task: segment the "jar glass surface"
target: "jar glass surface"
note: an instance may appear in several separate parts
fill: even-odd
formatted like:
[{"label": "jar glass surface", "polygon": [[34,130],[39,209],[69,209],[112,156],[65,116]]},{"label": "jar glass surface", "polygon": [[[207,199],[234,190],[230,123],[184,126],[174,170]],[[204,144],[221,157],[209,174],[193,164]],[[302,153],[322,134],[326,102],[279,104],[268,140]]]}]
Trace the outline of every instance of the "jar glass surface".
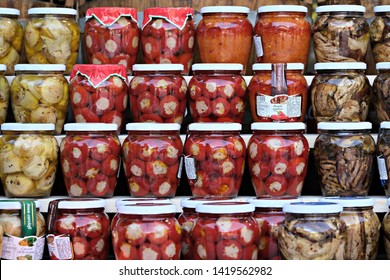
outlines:
[{"label": "jar glass surface", "polygon": [[7,79],[4,75],[4,74],[5,73],[0,71],[0,125],[6,121],[6,118],[8,113],[10,94],[10,86]]},{"label": "jar glass surface", "polygon": [[382,62],[389,62],[390,58],[389,52],[390,50],[386,43],[390,32],[390,23],[389,19],[390,13],[390,9],[387,9],[387,11],[379,12],[375,12],[375,15],[371,23],[369,28],[371,48],[373,53],[373,58],[375,63]]},{"label": "jar glass surface", "polygon": [[[387,258],[388,259],[390,260],[390,209],[385,215],[383,219],[382,224],[384,234],[383,238],[385,247],[385,250]],[[390,205],[390,202],[387,203]]]}]

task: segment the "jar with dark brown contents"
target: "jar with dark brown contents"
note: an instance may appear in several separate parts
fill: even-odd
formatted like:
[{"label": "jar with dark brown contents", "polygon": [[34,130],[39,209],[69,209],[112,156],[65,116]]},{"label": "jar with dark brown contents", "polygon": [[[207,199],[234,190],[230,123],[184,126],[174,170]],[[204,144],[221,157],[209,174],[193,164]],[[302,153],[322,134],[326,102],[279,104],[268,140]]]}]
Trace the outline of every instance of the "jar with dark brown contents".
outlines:
[{"label": "jar with dark brown contents", "polygon": [[390,62],[380,62],[376,64],[376,68],[379,73],[375,78],[373,84],[373,103],[376,113],[377,118],[381,122],[390,121],[390,93],[388,89],[388,85],[390,81]]},{"label": "jar with dark brown contents", "polygon": [[390,60],[390,49],[389,45],[390,33],[390,5],[385,5],[381,6],[377,6],[373,8],[375,15],[373,20],[370,25],[370,38],[371,46],[373,54],[374,62],[378,63],[379,62],[386,62]]},{"label": "jar with dark brown contents", "polygon": [[379,175],[381,184],[384,190],[385,195],[390,198],[390,183],[389,179],[390,175],[390,122],[380,122],[380,128],[378,136],[378,139],[376,147],[376,151],[378,167]]},{"label": "jar with dark brown contents", "polygon": [[386,214],[382,222],[382,225],[384,233],[384,240],[385,248],[387,259],[389,259],[390,261],[390,198],[388,198],[387,203],[388,207],[389,205],[389,210]]}]

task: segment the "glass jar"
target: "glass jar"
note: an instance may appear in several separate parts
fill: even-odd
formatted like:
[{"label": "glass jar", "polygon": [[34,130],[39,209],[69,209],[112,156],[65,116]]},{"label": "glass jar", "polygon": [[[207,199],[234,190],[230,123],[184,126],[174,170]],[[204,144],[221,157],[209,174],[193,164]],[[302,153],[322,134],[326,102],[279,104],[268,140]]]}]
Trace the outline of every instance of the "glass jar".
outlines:
[{"label": "glass jar", "polygon": [[251,23],[248,18],[250,11],[249,7],[235,6],[209,6],[201,8],[202,18],[197,25],[196,34],[196,39],[198,46],[201,63],[238,63],[243,65],[242,74],[246,72],[247,67],[251,53],[252,45],[253,28]]},{"label": "glass jar", "polygon": [[390,260],[390,198],[388,198],[387,201],[387,205],[389,206],[389,210],[385,215],[383,219],[382,224],[384,236],[384,240],[385,250],[387,258],[388,259]]},{"label": "glass jar", "polygon": [[174,197],[179,183],[181,174],[180,165],[180,160],[182,153],[182,142],[179,134],[180,124],[159,124],[137,123],[130,123],[125,126],[128,134],[122,145],[122,152],[124,168],[127,183],[131,196],[138,197],[143,197],[147,196],[156,197]]},{"label": "glass jar", "polygon": [[386,197],[390,198],[390,183],[389,179],[390,173],[390,122],[380,122],[380,128],[378,134],[376,149],[377,162],[380,181],[385,193]]},{"label": "glass jar", "polygon": [[80,38],[80,31],[79,26],[76,20],[77,10],[65,8],[32,8],[28,10],[28,17],[24,31],[24,44],[28,62],[31,64],[65,64],[67,75],[71,72],[73,66],[76,62],[78,54]]},{"label": "glass jar", "polygon": [[46,225],[45,220],[40,211],[41,205],[40,201],[18,200],[0,200],[0,228],[2,228],[2,233],[0,237],[2,240],[2,249],[0,251],[0,256],[2,259],[15,260],[38,260],[42,259],[44,251]]},{"label": "glass jar", "polygon": [[117,125],[118,132],[120,132],[124,123],[124,117],[126,109],[128,105],[128,90],[126,68],[122,65],[102,65],[78,64],[73,67],[70,77],[70,102],[75,122],[80,123],[112,123]]},{"label": "glass jar", "polygon": [[6,70],[6,65],[2,64],[0,64],[0,125],[6,121],[6,119],[8,111],[9,104],[10,88],[8,81],[4,74]]},{"label": "glass jar", "polygon": [[249,138],[247,153],[249,171],[254,189],[257,197],[271,197],[276,198],[300,196],[306,176],[308,164],[309,152],[309,147],[308,142],[303,134],[306,127],[304,123],[254,123],[250,126],[254,134]]},{"label": "glass jar", "polygon": [[171,8],[148,8],[144,10],[141,37],[141,44],[145,63],[150,64],[181,64],[185,67],[181,70],[184,75],[188,75],[190,71],[193,60],[195,45],[195,32],[194,9],[187,7]]},{"label": "glass jar", "polygon": [[185,166],[188,182],[191,188],[192,195],[196,197],[236,197],[240,188],[245,166],[246,146],[244,141],[240,134],[241,128],[241,124],[233,123],[191,123],[188,127],[188,136],[184,144]]},{"label": "glass jar", "polygon": [[366,58],[367,50],[370,42],[369,25],[364,16],[366,9],[364,6],[356,5],[324,5],[316,8],[317,17],[314,23],[313,30],[314,51],[317,62],[364,62]]},{"label": "glass jar", "polygon": [[367,196],[372,179],[373,163],[375,152],[375,143],[370,133],[372,126],[370,122],[322,122],[318,124],[319,134],[316,139],[314,145],[314,157],[316,169],[323,196]]},{"label": "glass jar", "polygon": [[32,197],[36,198],[49,196],[55,181],[58,161],[58,146],[57,141],[54,136],[54,124],[32,124],[10,123],[5,123],[1,125],[2,134],[0,144],[0,174],[5,194],[8,197],[15,197],[19,198],[26,197]]},{"label": "glass jar", "polygon": [[246,106],[246,83],[240,72],[244,67],[240,64],[211,63],[205,64],[194,64],[192,68],[193,72],[193,76],[190,80],[188,86],[189,104],[192,120],[194,122],[233,122],[242,123]]},{"label": "glass jar", "polygon": [[85,37],[84,41],[88,64],[121,64],[126,67],[127,73],[131,73],[132,66],[136,63],[139,48],[140,30],[138,26],[138,19],[137,10],[133,8],[117,7],[113,8],[109,7],[96,7],[87,9],[86,18],[84,31]]},{"label": "glass jar", "polygon": [[277,199],[279,200],[271,199],[257,198],[248,199],[248,202],[255,206],[254,217],[258,224],[260,235],[259,239],[258,258],[260,260],[277,260],[281,259],[280,257],[278,245],[278,237],[279,229],[285,218],[285,215],[282,209],[284,205],[289,204],[287,203],[301,202],[301,199]]},{"label": "glass jar", "polygon": [[112,197],[116,186],[119,173],[120,163],[121,145],[117,133],[117,128],[116,124],[106,124],[90,123],[86,124],[78,123],[70,123],[65,125],[64,129],[67,135],[62,139],[60,147],[60,159],[63,176],[67,192],[70,197],[98,197],[105,198]]},{"label": "glass jar", "polygon": [[176,205],[168,204],[141,203],[134,205],[123,205],[118,208],[119,217],[116,223],[112,225],[112,242],[116,260],[178,260],[180,255],[181,245],[181,228],[175,216],[176,210]]},{"label": "glass jar", "polygon": [[146,122],[169,123],[176,123],[181,124],[183,120],[186,109],[186,103],[187,83],[180,73],[183,69],[183,65],[179,64],[165,64],[157,65],[138,64],[133,66],[134,76],[130,82],[129,91],[131,111],[133,122]]},{"label": "glass jar", "polygon": [[68,199],[53,200],[49,203],[48,214],[48,233],[46,237],[48,245],[50,260],[106,260],[109,248],[110,224],[108,215],[105,212],[105,200],[94,198],[72,198]]},{"label": "glass jar", "polygon": [[6,8],[0,8],[0,64],[4,64],[8,67],[6,69],[6,74],[14,74],[14,65],[18,64],[21,56],[23,41],[23,31],[21,23],[17,20],[20,15],[20,11],[16,9]]},{"label": "glass jar", "polygon": [[317,122],[330,121],[342,122],[343,121],[350,121],[357,122],[366,120],[369,110],[369,106],[372,94],[370,83],[364,72],[366,69],[366,63],[337,62],[339,63],[318,63],[313,66],[316,72],[310,87],[312,106],[314,117]]},{"label": "glass jar", "polygon": [[278,243],[282,259],[293,260],[334,260],[343,259],[344,253],[344,248],[346,240],[346,226],[344,222],[340,217],[340,213],[343,209],[340,204],[325,202],[302,202],[286,204],[282,207],[285,214],[285,219],[279,230],[278,239]]},{"label": "glass jar", "polygon": [[373,9],[375,16],[372,21],[369,28],[371,48],[372,49],[373,57],[375,63],[382,62],[386,62],[390,61],[390,49],[387,43],[390,31],[389,26],[390,26],[389,17],[390,9],[390,5],[383,5],[381,6],[377,6]]},{"label": "glass jar", "polygon": [[69,87],[67,79],[64,77],[65,65],[58,64],[54,65],[24,64],[16,64],[15,69],[16,75],[11,84],[11,101],[12,109],[16,122],[27,123],[51,123],[55,125],[56,134],[60,134],[67,116],[69,99]]},{"label": "glass jar", "polygon": [[255,48],[258,62],[269,63],[302,63],[306,65],[310,48],[311,32],[311,27],[310,23],[306,17],[308,11],[307,7],[299,5],[267,5],[258,8],[258,18],[254,28],[254,36]]},{"label": "glass jar", "polygon": [[213,203],[207,203],[196,205],[196,211],[198,214],[198,218],[190,233],[193,244],[193,260],[256,260],[257,258],[259,235],[259,229],[256,221],[253,216],[254,206],[245,202],[218,202]]},{"label": "glass jar", "polygon": [[388,95],[387,84],[390,80],[390,63],[386,62],[380,62],[376,64],[376,68],[379,74],[375,78],[373,84],[373,104],[376,112],[376,116],[379,122],[390,121],[390,99]]},{"label": "glass jar", "polygon": [[379,242],[381,223],[377,215],[373,210],[374,202],[373,198],[363,197],[350,197],[332,198],[327,197],[319,199],[320,201],[337,203],[343,206],[343,210],[340,214],[341,219],[346,223],[346,237],[345,250],[343,259],[348,260],[375,260],[377,256]]},{"label": "glass jar", "polygon": [[250,81],[248,88],[250,106],[252,118],[256,122],[268,122],[278,121],[291,122],[304,122],[307,109],[307,98],[308,87],[307,82],[303,74],[304,65],[300,63],[290,63],[286,64],[254,64],[252,67],[254,74]]}]

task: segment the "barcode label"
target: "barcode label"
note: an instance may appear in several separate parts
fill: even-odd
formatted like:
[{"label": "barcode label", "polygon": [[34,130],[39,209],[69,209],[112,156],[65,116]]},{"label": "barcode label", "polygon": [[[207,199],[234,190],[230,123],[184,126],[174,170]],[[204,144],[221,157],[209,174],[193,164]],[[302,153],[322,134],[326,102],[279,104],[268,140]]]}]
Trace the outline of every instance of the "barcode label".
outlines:
[{"label": "barcode label", "polygon": [[380,180],[388,180],[388,176],[386,164],[385,158],[382,156],[378,156],[377,159],[378,168],[379,172]]},{"label": "barcode label", "polygon": [[261,36],[256,35],[255,37],[254,35],[254,41],[256,53],[257,57],[261,57],[263,56],[263,52]]},{"label": "barcode label", "polygon": [[188,179],[193,180],[197,179],[196,169],[195,162],[195,158],[187,156],[185,158],[185,168],[187,176]]}]

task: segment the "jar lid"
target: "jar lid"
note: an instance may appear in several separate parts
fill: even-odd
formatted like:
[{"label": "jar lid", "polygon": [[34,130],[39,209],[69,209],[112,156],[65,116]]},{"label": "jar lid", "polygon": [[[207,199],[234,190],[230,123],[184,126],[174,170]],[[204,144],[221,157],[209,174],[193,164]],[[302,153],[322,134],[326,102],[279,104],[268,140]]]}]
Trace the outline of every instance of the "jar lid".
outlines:
[{"label": "jar lid", "polygon": [[190,198],[182,199],[180,205],[181,203],[181,207],[186,208],[191,208],[195,209],[197,205],[206,203],[223,202],[235,202],[235,199],[220,197],[201,198],[201,197],[192,197]]},{"label": "jar lid", "polygon": [[375,205],[374,199],[367,197],[324,197],[319,200],[321,202],[327,202],[338,203],[344,207],[344,208],[351,207],[371,207]]},{"label": "jar lid", "polygon": [[328,202],[296,202],[298,203],[293,203],[287,204],[283,206],[283,212],[287,213],[306,214],[323,214],[340,213],[343,209],[343,208],[340,204]]},{"label": "jar lid", "polygon": [[184,70],[184,66],[181,64],[134,64],[132,68],[133,71],[177,71],[182,71]]},{"label": "jar lid", "polygon": [[307,7],[300,5],[265,5],[267,6],[262,6],[258,8],[258,13],[277,12],[300,12],[307,13],[308,11]]},{"label": "jar lid", "polygon": [[369,122],[319,122],[317,126],[318,130],[368,130],[372,129],[372,124]]},{"label": "jar lid", "polygon": [[248,14],[250,13],[250,9],[248,7],[242,6],[205,6],[207,7],[202,7],[200,11],[201,14],[212,13],[244,13]]},{"label": "jar lid", "polygon": [[306,128],[306,124],[301,122],[256,122],[251,124],[251,130],[258,130],[262,131],[271,130],[305,130]]},{"label": "jar lid", "polygon": [[0,8],[0,14],[3,15],[11,15],[20,16],[20,11],[18,9],[8,8]]},{"label": "jar lid", "polygon": [[99,208],[103,208],[107,205],[106,204],[104,199],[92,198],[69,198],[71,199],[66,199],[59,201],[58,205],[58,209],[80,209]]},{"label": "jar lid", "polygon": [[1,130],[4,131],[32,131],[36,132],[41,131],[54,131],[55,129],[55,125],[51,123],[4,123],[2,124],[1,125]]},{"label": "jar lid", "polygon": [[150,215],[167,214],[176,213],[177,211],[176,206],[172,204],[166,204],[146,203],[137,203],[139,204],[129,205],[120,205],[117,212],[121,214],[145,215]]},{"label": "jar lid", "polygon": [[[270,63],[256,63],[252,65],[252,70],[255,71],[259,71],[261,70],[268,71],[272,70],[272,64]],[[304,64],[302,63],[287,63],[287,67],[286,70],[304,70]]]},{"label": "jar lid", "polygon": [[387,201],[388,206],[390,206],[390,198],[388,198]]},{"label": "jar lid", "polygon": [[335,12],[355,12],[364,13],[366,12],[366,8],[364,6],[360,5],[323,5],[325,6],[320,6],[316,8],[316,13]]},{"label": "jar lid", "polygon": [[367,66],[366,63],[362,62],[327,62],[323,63],[315,63],[314,66],[314,70],[366,70]]},{"label": "jar lid", "polygon": [[76,16],[77,14],[77,10],[69,8],[61,8],[51,7],[49,8],[32,8],[28,10],[28,15],[39,15],[43,14],[64,15],[72,15]]},{"label": "jar lid", "polygon": [[0,64],[0,71],[6,71],[7,70],[7,66],[4,64]]},{"label": "jar lid", "polygon": [[374,13],[389,12],[390,10],[390,5],[381,5],[379,6],[375,6],[373,9]]},{"label": "jar lid", "polygon": [[[18,210],[21,209],[21,205],[20,201],[24,201],[23,200],[17,199],[11,199],[7,200],[4,200],[0,201],[0,209],[5,210],[10,210],[14,209]],[[34,200],[36,208],[41,208],[41,202],[38,200]]]},{"label": "jar lid", "polygon": [[68,123],[64,125],[64,131],[117,131],[118,127],[118,125],[114,123]]},{"label": "jar lid", "polygon": [[390,121],[385,121],[380,123],[380,128],[383,129],[390,129]]},{"label": "jar lid", "polygon": [[196,212],[200,213],[221,214],[247,213],[253,212],[255,209],[254,205],[251,204],[247,202],[212,202],[214,203],[210,203],[198,204],[196,207]]},{"label": "jar lid", "polygon": [[238,123],[219,123],[206,122],[202,123],[193,123],[189,124],[188,129],[190,131],[241,131],[242,129],[242,125]]},{"label": "jar lid", "polygon": [[303,201],[299,198],[288,198],[278,199],[258,198],[251,198],[246,201],[258,208],[283,208],[284,205],[291,203],[301,202]]},{"label": "jar lid", "polygon": [[238,63],[198,63],[192,65],[192,70],[195,71],[205,71],[209,70],[230,71],[242,71],[243,69],[243,65]]},{"label": "jar lid", "polygon": [[179,131],[181,126],[177,123],[128,123],[126,126],[126,130],[129,131]]},{"label": "jar lid", "polygon": [[146,203],[165,204],[170,204],[172,203],[170,199],[161,198],[153,197],[131,197],[133,198],[128,198],[118,199],[115,201],[115,205],[118,210],[118,207],[125,205],[132,205],[140,203]]},{"label": "jar lid", "polygon": [[[377,70],[386,69],[390,69],[390,62],[378,62],[380,63],[376,63],[376,68]],[[389,6],[390,8],[390,5]]]},{"label": "jar lid", "polygon": [[15,71],[43,71],[47,72],[56,71],[65,71],[66,69],[66,65],[62,64],[16,64],[14,68]]}]

